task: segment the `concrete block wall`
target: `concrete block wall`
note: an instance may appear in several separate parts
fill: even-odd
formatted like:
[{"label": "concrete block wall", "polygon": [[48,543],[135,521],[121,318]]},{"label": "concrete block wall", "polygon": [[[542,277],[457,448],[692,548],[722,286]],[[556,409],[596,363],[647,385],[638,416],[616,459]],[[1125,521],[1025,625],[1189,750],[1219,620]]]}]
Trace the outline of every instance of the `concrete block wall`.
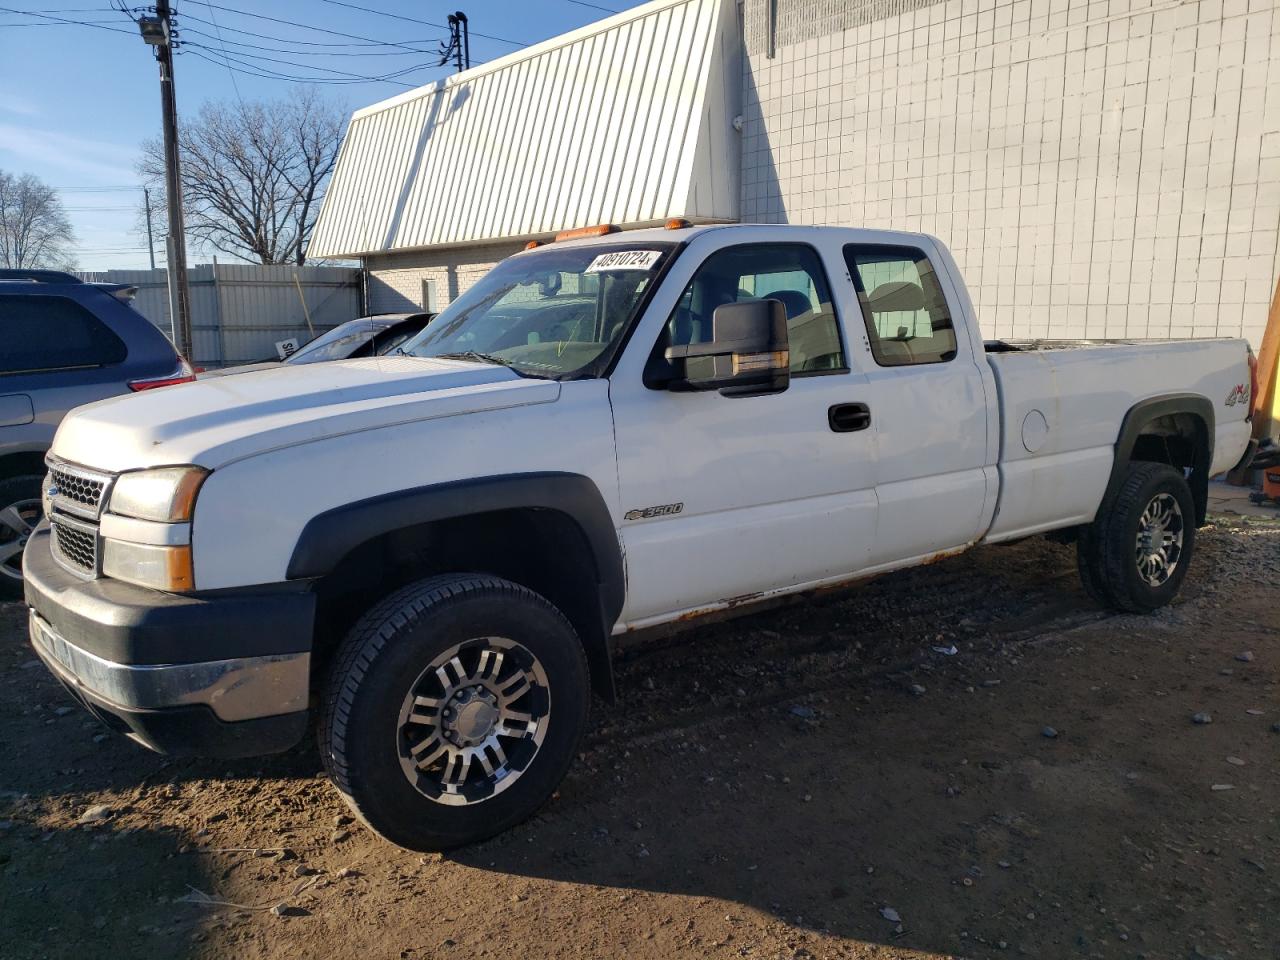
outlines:
[{"label": "concrete block wall", "polygon": [[862,225],[926,231],[951,246],[971,287],[985,335],[1008,337],[1187,337],[1244,335],[1259,345],[1277,275],[1280,229],[1280,0],[779,0],[770,58],[768,0],[744,0],[745,30],[742,220]]},{"label": "concrete block wall", "polygon": [[423,301],[423,280],[435,281],[437,309],[442,309],[472,285],[499,261],[522,249],[524,245],[522,241],[497,244],[455,246],[368,256],[364,261],[367,274],[366,296],[370,313],[410,312],[428,308]]}]

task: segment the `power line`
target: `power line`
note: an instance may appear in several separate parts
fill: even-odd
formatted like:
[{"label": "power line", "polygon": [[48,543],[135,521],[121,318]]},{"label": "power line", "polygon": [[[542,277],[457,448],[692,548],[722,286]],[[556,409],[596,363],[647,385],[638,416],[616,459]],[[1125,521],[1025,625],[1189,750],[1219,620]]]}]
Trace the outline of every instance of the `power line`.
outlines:
[{"label": "power line", "polygon": [[[220,51],[200,43],[189,41],[183,45],[185,49],[195,49],[222,56],[226,60],[246,66],[267,70],[271,69],[262,67],[255,61],[264,61],[326,72],[355,81],[378,82],[401,82],[393,78],[421,69],[425,69],[427,65],[414,65],[380,76],[369,76],[336,69],[317,64],[308,64],[277,58],[258,55],[245,55],[234,56],[224,50]],[[407,86],[415,86],[415,84],[401,84]]]},{"label": "power line", "polygon": [[[365,42],[347,42],[341,43],[309,41],[270,35],[258,30],[251,31],[221,24],[220,29],[224,32],[231,32],[266,40],[303,46],[327,48],[390,47],[399,47],[409,52],[432,55],[434,51],[408,46],[408,44],[424,44],[438,42],[433,39],[411,40],[396,42],[369,40]],[[192,20],[211,26],[215,25],[211,21],[189,13],[183,13],[182,18],[186,21]],[[304,52],[298,51],[300,55]]]},{"label": "power line", "polygon": [[[298,76],[275,71],[270,68],[235,58],[231,55],[225,55],[225,59],[217,59],[220,55],[210,48],[201,46],[196,48],[189,44],[184,47],[183,52],[216,66],[225,67],[243,75],[266,79],[281,80],[295,82],[325,84],[347,84],[367,82],[384,82],[396,84],[410,89],[420,85],[401,81],[390,77],[374,78],[355,75],[350,79],[327,77]],[[214,53],[213,57],[207,56],[202,50]],[[414,67],[402,72],[407,72],[423,67]]]},{"label": "power line", "polygon": [[[323,2],[363,12],[422,25],[448,30],[450,28],[445,25],[413,18],[351,3],[340,0],[323,0]],[[527,42],[516,41],[505,38],[473,31],[473,35],[519,47],[528,46]]]},{"label": "power line", "polygon": [[594,3],[586,2],[586,0],[566,0],[566,2],[572,3],[581,6],[615,14],[621,11],[603,6]]},{"label": "power line", "polygon": [[38,11],[31,11],[5,7],[0,7],[0,12],[26,16],[33,16],[56,23],[68,25],[79,25],[134,36],[133,31],[106,25],[101,23],[64,18],[42,13]]},{"label": "power line", "polygon": [[[217,35],[216,39],[225,56],[225,45],[222,39],[221,32],[217,24],[213,10],[206,0],[205,6],[209,9],[210,17]],[[243,108],[243,99],[241,95],[235,73],[231,71],[229,65],[227,65],[227,71],[228,75],[231,80],[237,99]]]},{"label": "power line", "polygon": [[112,185],[103,187],[91,188],[75,187],[77,188],[69,188],[53,187],[55,191],[61,193],[98,193],[124,191],[135,191],[141,188],[136,185]]},{"label": "power line", "polygon": [[[242,47],[254,50],[262,50],[289,54],[293,56],[322,57],[379,57],[396,56],[401,57],[415,55],[419,51],[403,50],[358,52],[340,51],[316,51],[298,50],[282,47],[257,44],[227,39],[221,39],[223,46],[230,45],[237,48]],[[212,34],[195,27],[183,27],[183,34],[193,34],[210,39],[220,39]],[[189,20],[191,15],[185,15]]]},{"label": "power line", "polygon": [[86,26],[96,26],[104,24],[117,24],[119,20],[97,20],[75,21],[67,20],[58,22],[48,21],[18,23],[0,23],[0,27],[59,27],[71,25]]},{"label": "power line", "polygon": [[73,13],[98,12],[113,12],[111,8],[102,7],[79,8],[42,8],[38,10],[27,11],[34,14],[39,14],[43,13],[50,14]]},{"label": "power line", "polygon": [[206,3],[216,9],[244,16],[289,26],[297,27],[335,36],[351,38],[381,45],[394,46],[424,54],[432,55],[433,51],[414,48],[402,43],[387,41],[378,41],[371,38],[353,34],[343,31],[333,30],[299,22],[272,17],[266,15],[210,3]]}]

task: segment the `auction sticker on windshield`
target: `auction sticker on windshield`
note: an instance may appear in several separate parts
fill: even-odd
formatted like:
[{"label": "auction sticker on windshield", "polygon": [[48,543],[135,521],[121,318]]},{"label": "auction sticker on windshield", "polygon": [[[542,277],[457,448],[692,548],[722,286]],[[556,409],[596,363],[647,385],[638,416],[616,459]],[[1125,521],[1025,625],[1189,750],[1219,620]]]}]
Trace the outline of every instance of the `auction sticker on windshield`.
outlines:
[{"label": "auction sticker on windshield", "polygon": [[606,253],[596,256],[584,272],[591,273],[620,270],[650,270],[661,256],[661,251],[653,250],[633,250]]}]

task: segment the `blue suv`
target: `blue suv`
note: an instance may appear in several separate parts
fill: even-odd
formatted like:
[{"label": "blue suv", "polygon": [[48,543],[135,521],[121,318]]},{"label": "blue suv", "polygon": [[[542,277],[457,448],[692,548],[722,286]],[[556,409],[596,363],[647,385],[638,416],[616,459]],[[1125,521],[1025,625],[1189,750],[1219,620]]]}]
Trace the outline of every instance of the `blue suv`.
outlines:
[{"label": "blue suv", "polygon": [[130,304],[137,289],[126,285],[87,283],[69,274],[55,271],[0,269],[0,599],[18,599],[22,592],[21,554],[27,539],[41,517],[41,486],[45,471],[44,459],[61,419],[71,408],[112,396],[194,380],[192,368],[177,353],[167,338]]}]

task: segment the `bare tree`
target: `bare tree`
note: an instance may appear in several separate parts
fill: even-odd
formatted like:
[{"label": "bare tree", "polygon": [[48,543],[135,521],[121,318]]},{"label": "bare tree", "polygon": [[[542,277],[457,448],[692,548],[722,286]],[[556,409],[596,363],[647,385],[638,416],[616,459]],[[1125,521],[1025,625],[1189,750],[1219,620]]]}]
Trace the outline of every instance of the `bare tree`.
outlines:
[{"label": "bare tree", "polygon": [[[188,120],[180,126],[179,143],[187,233],[214,250],[245,260],[267,264],[302,263],[327,183],[335,165],[346,117],[345,110],[304,88],[287,99],[265,102],[241,101],[204,104],[195,120]],[[164,159],[160,140],[145,141],[139,172],[153,187],[153,209],[163,209]],[[145,232],[145,215],[140,215],[140,224]]]},{"label": "bare tree", "polygon": [[69,267],[72,258],[71,249],[74,243],[74,235],[60,197],[54,189],[31,174],[17,176],[0,170],[0,268]]}]

